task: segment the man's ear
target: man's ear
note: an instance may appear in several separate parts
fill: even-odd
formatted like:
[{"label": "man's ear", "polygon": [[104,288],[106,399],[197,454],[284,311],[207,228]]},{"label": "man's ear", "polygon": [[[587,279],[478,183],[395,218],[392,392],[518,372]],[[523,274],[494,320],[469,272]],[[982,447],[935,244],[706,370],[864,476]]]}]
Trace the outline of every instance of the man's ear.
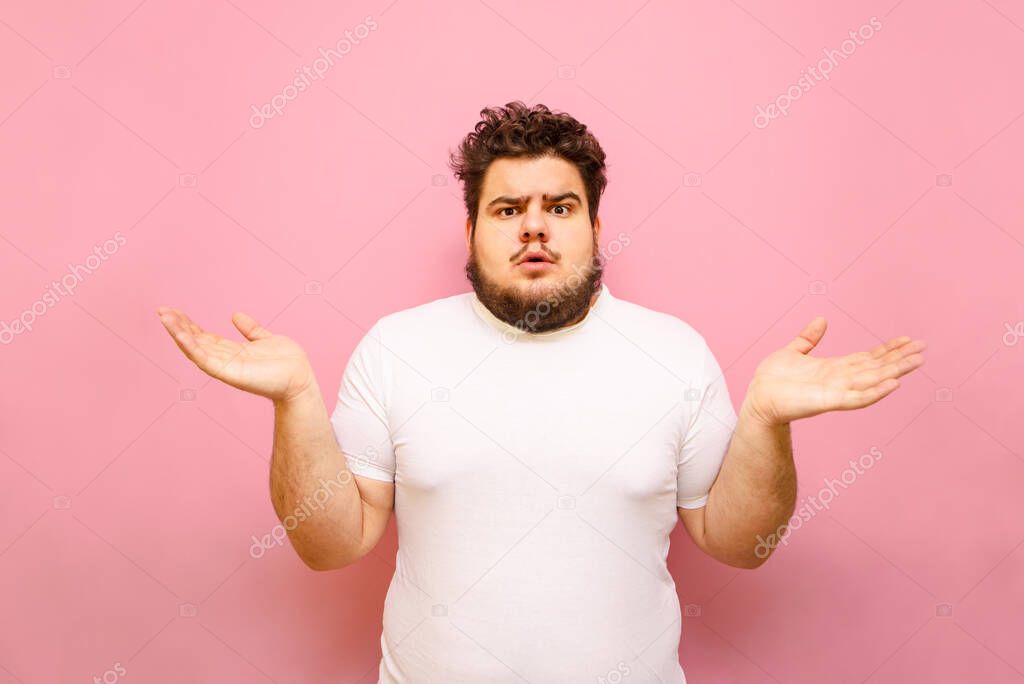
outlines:
[{"label": "man's ear", "polygon": [[472,242],[471,238],[472,228],[472,224],[471,220],[467,216],[465,227],[465,241],[467,252],[471,252],[471,246]]},{"label": "man's ear", "polygon": [[595,239],[599,244],[600,239],[601,225],[600,216],[597,216],[594,223]]}]

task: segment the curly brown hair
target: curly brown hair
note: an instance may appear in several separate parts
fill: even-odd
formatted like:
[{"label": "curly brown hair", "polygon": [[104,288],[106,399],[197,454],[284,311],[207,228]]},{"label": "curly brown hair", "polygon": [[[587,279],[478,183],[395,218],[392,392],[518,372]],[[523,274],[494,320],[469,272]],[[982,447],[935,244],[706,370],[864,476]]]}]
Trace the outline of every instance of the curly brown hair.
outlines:
[{"label": "curly brown hair", "polygon": [[600,198],[607,184],[605,154],[595,136],[581,123],[567,113],[553,112],[541,103],[531,108],[519,100],[507,103],[504,107],[484,108],[480,113],[482,118],[460,144],[458,151],[450,155],[449,165],[457,179],[463,182],[463,195],[473,234],[475,233],[481,190],[485,174],[491,162],[501,157],[527,157],[558,156],[575,165],[580,172],[586,192],[586,198],[592,227],[597,214]]}]

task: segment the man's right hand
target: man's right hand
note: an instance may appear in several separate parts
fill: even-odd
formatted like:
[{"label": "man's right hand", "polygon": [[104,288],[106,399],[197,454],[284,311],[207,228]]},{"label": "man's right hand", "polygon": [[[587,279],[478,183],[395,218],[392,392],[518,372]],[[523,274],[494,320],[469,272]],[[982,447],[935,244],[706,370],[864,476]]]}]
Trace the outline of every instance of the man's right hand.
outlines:
[{"label": "man's right hand", "polygon": [[315,377],[307,356],[299,345],[287,337],[273,334],[264,328],[252,317],[242,312],[235,312],[231,321],[247,340],[240,343],[203,330],[180,310],[167,307],[158,307],[157,312],[162,323],[184,354],[208,375],[240,389],[269,398],[276,402],[292,399],[315,384]]}]

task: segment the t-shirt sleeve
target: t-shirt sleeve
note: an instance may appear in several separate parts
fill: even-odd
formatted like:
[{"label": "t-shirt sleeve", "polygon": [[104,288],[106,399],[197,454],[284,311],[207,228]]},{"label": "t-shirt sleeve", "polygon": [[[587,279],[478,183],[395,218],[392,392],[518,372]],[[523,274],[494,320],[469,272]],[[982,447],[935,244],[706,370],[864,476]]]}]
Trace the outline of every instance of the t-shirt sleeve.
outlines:
[{"label": "t-shirt sleeve", "polygon": [[395,455],[389,428],[387,402],[387,371],[379,320],[357,344],[348,361],[341,382],[337,402],[331,417],[331,423],[349,469],[353,474],[381,481],[395,481]]},{"label": "t-shirt sleeve", "polygon": [[737,417],[731,402],[725,378],[713,353],[702,338],[703,355],[701,379],[698,385],[686,390],[686,399],[693,407],[678,459],[677,489],[677,506],[689,509],[701,508],[706,504],[709,492],[718,474],[737,422]]}]

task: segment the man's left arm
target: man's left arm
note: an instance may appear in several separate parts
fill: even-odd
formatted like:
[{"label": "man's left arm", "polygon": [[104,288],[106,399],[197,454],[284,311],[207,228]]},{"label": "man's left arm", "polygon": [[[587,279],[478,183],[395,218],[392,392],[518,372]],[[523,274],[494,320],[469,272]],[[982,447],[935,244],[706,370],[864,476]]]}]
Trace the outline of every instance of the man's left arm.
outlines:
[{"label": "man's left arm", "polygon": [[780,534],[782,525],[789,520],[795,505],[797,487],[789,424],[774,425],[757,416],[749,404],[749,389],[737,418],[736,426],[717,478],[709,493],[706,505],[696,509],[678,508],[679,514],[689,534],[703,551],[717,560],[731,566],[752,569],[761,565],[771,553],[773,536]]},{"label": "man's left arm", "polygon": [[702,508],[677,510],[689,534],[702,551],[727,565],[750,569],[758,567],[770,556],[794,510],[797,489],[790,428],[792,421],[830,411],[859,409],[875,403],[899,387],[898,378],[923,365],[924,342],[901,335],[870,350],[838,357],[813,357],[808,354],[821,341],[827,326],[825,318],[817,317],[788,345],[766,357],[758,366],[749,385],[717,477]]}]

